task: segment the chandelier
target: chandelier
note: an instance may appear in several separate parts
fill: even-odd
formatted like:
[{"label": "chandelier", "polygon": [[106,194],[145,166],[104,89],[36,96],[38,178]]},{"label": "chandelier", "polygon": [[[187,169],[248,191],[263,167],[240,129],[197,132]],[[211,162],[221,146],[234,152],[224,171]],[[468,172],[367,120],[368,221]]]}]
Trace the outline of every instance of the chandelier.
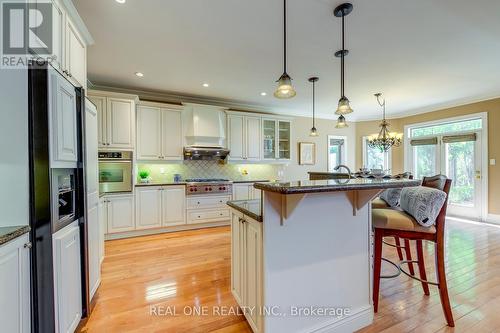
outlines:
[{"label": "chandelier", "polygon": [[378,104],[382,107],[383,111],[383,119],[380,125],[381,128],[378,134],[371,135],[368,139],[368,146],[371,148],[378,148],[382,152],[387,152],[391,148],[400,146],[403,138],[403,134],[399,133],[390,132],[388,128],[390,125],[386,120],[385,109],[386,103],[384,98],[381,102],[381,93],[376,93],[375,96],[377,99]]}]

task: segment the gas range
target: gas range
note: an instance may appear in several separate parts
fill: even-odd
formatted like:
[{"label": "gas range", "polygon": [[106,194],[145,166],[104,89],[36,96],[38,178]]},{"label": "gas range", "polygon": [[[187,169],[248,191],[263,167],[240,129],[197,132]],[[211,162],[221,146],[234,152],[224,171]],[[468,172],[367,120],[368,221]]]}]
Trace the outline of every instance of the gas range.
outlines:
[{"label": "gas range", "polygon": [[213,194],[232,194],[232,182],[226,179],[220,179],[198,178],[194,178],[192,179],[186,179],[186,195],[197,195],[204,194],[202,195]]}]

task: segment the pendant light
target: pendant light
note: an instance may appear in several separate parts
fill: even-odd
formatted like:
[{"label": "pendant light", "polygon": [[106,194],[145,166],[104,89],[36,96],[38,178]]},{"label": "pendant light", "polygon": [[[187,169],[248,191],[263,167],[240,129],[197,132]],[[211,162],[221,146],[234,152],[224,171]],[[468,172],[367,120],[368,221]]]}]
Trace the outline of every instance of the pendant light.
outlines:
[{"label": "pendant light", "polygon": [[283,47],[284,45],[284,56],[283,60],[284,68],[284,72],[278,80],[278,87],[274,93],[274,97],[282,99],[288,99],[293,97],[297,94],[293,87],[291,81],[291,77],[287,73],[286,69],[287,61],[286,26],[286,0],[283,0],[283,4],[284,18],[283,22],[284,40]]},{"label": "pendant light", "polygon": [[378,104],[382,107],[383,111],[383,119],[380,125],[381,128],[379,134],[370,136],[368,140],[368,146],[371,148],[378,148],[382,152],[386,152],[392,147],[396,147],[401,145],[402,141],[403,134],[390,132],[388,128],[389,128],[390,124],[386,120],[386,113],[385,111],[386,103],[384,98],[381,102],[381,93],[376,93],[375,96],[377,99]]},{"label": "pendant light", "polygon": [[310,131],[310,135],[311,137],[315,137],[319,135],[315,126],[315,83],[320,79],[317,77],[312,77],[307,80],[312,83],[312,127]]},{"label": "pendant light", "polygon": [[340,115],[337,121],[337,123],[335,127],[341,129],[339,128],[344,128],[348,127],[348,125],[344,116],[342,115]]},{"label": "pendant light", "polygon": [[337,109],[335,113],[340,116],[336,127],[342,126],[345,127],[347,126],[344,115],[354,112],[350,106],[349,99],[345,95],[345,57],[350,52],[345,49],[345,26],[344,21],[346,16],[351,13],[353,9],[353,5],[349,3],[344,3],[334,8],[334,15],[337,17],[341,17],[342,21],[342,49],[336,52],[335,55],[336,57],[341,58],[341,96],[339,100]]}]

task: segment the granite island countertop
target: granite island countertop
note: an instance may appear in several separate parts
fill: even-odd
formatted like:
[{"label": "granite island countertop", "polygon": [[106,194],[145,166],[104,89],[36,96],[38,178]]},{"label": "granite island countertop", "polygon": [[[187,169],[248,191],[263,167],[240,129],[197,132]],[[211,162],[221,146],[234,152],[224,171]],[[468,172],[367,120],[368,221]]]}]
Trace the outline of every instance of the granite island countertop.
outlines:
[{"label": "granite island countertop", "polygon": [[234,209],[255,220],[259,222],[263,222],[262,211],[262,204],[260,199],[255,199],[253,200],[241,200],[227,201],[227,205]]},{"label": "granite island countertop", "polygon": [[29,225],[25,225],[23,226],[16,226],[0,227],[0,245],[2,245],[14,239],[23,235],[31,230]]},{"label": "granite island countertop", "polygon": [[418,186],[421,184],[421,180],[397,179],[378,179],[356,178],[354,179],[317,180],[309,180],[286,182],[255,183],[254,187],[261,190],[283,194],[291,194],[314,193],[326,192],[345,191],[364,190],[385,189]]}]

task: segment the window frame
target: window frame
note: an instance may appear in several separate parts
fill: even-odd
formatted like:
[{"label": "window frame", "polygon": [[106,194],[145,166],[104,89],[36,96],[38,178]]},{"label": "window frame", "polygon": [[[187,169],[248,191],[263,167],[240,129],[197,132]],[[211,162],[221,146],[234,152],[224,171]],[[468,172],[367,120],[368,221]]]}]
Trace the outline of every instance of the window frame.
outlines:
[{"label": "window frame", "polygon": [[[368,147],[368,142],[369,136],[363,136],[362,140],[363,152],[362,161],[363,159],[363,167],[368,167],[368,149],[374,149]],[[384,162],[383,169],[386,170],[392,170],[392,148],[382,154],[384,154]]]},{"label": "window frame", "polygon": [[331,139],[343,140],[344,141],[340,156],[340,164],[344,164],[344,166],[347,162],[347,136],[329,135],[327,135],[327,168],[328,172],[336,172],[332,169],[330,169],[331,161],[330,147],[331,147],[330,143]]}]

